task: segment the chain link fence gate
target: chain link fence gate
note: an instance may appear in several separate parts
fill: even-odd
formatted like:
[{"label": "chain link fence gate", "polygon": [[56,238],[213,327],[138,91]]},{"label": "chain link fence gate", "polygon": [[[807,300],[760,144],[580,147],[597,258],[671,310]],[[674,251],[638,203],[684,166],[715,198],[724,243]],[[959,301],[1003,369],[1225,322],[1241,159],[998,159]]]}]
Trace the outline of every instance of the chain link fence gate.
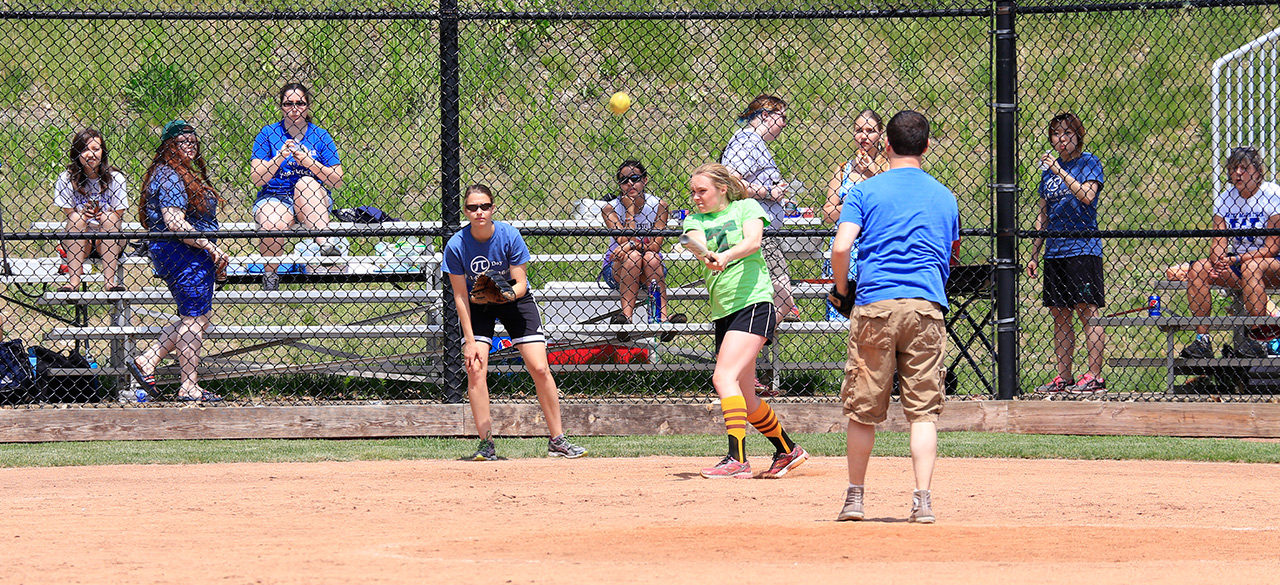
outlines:
[{"label": "chain link fence gate", "polygon": [[[1030,393],[1055,371],[1052,316],[1041,304],[1040,280],[1020,273],[1030,255],[1034,231],[1039,206],[1037,156],[1046,149],[1046,123],[1058,111],[1073,110],[1087,128],[1086,146],[1106,172],[1098,216],[1101,230],[1207,229],[1210,182],[1208,72],[1214,60],[1275,27],[1271,6],[1131,7],[1096,12],[1065,5],[1022,7],[1004,14],[1016,23],[1015,99],[997,99],[996,10],[991,4],[788,6],[658,3],[607,5],[519,2],[389,6],[236,4],[191,8],[163,3],[65,6],[6,3],[0,76],[0,193],[3,197],[4,317],[7,362],[29,360],[31,345],[63,354],[39,358],[34,382],[15,381],[8,402],[139,405],[129,369],[181,315],[146,250],[194,233],[146,233],[138,216],[140,196],[170,120],[186,120],[196,140],[219,200],[217,246],[229,256],[226,278],[215,293],[196,375],[202,388],[233,404],[460,400],[466,384],[452,294],[440,272],[445,240],[467,222],[458,195],[467,184],[486,183],[495,194],[494,218],[519,228],[529,249],[528,280],[540,307],[552,368],[564,397],[589,401],[667,401],[709,396],[713,359],[708,306],[699,265],[674,247],[692,168],[722,158],[734,134],[758,129],[748,105],[762,93],[783,99],[785,121],[767,147],[790,190],[775,239],[786,260],[796,310],[758,364],[761,387],[796,400],[831,401],[838,392],[846,325],[828,316],[824,261],[831,229],[821,210],[863,151],[874,161],[878,131],[865,109],[887,118],[907,107],[927,114],[935,136],[925,167],[957,194],[964,229],[953,282],[947,381],[954,393],[978,397]],[[1180,232],[1134,232],[1104,239],[1105,314],[1142,303],[1165,267],[1208,254],[1206,241]],[[98,129],[108,162],[120,171],[128,203],[117,231],[71,222],[57,187],[76,133]],[[998,253],[994,244],[997,104],[1017,101],[1016,160],[1020,191],[1007,207],[1021,250]],[[312,190],[276,191],[266,184],[291,162],[271,167],[299,114],[311,118],[302,140],[328,133],[333,152],[307,142]],[[1167,398],[1167,369],[1126,364],[1104,365],[1109,398]],[[488,379],[495,400],[533,398],[533,385],[499,327]],[[1160,325],[1107,326],[1106,360],[1162,358]],[[157,363],[158,393],[142,405],[171,404],[184,394],[180,364],[171,357]],[[1005,283],[1007,314],[996,315],[996,255],[1022,275]],[[99,254],[69,293],[67,271],[90,246]],[[1168,309],[1188,316],[1177,292],[1165,291]],[[996,375],[996,347],[1010,347],[1003,376]]]}]

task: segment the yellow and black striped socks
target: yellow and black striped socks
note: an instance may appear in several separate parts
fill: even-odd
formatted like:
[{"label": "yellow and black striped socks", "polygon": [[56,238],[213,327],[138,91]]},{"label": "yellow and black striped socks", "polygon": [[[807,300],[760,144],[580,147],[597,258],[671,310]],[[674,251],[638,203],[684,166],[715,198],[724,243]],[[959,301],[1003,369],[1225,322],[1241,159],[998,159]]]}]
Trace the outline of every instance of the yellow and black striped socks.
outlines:
[{"label": "yellow and black striped socks", "polygon": [[747,416],[745,398],[741,396],[732,396],[721,399],[721,403],[729,445],[729,455],[738,461],[745,461],[745,443]]},{"label": "yellow and black striped socks", "polygon": [[765,401],[761,400],[760,405],[747,419],[761,434],[767,437],[774,446],[777,452],[784,453],[790,453],[794,447],[794,444],[786,433],[773,410]]}]

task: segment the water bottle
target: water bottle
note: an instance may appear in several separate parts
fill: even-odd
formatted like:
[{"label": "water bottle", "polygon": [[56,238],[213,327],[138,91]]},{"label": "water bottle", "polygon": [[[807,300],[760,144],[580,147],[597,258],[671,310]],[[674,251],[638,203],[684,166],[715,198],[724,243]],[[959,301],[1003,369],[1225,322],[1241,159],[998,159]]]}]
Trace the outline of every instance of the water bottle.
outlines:
[{"label": "water bottle", "polygon": [[36,376],[37,370],[37,358],[34,351],[34,348],[29,348],[29,358],[31,369],[31,373],[33,380]]},{"label": "water bottle", "polygon": [[649,317],[649,323],[661,323],[662,291],[656,279],[650,279],[648,286],[648,293],[650,298]]}]

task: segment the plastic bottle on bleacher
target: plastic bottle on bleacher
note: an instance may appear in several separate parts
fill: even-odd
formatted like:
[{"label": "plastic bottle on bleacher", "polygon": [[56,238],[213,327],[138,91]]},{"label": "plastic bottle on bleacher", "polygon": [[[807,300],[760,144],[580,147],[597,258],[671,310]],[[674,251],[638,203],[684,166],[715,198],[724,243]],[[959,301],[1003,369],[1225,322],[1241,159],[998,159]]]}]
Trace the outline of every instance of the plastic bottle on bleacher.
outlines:
[{"label": "plastic bottle on bleacher", "polygon": [[649,323],[661,323],[662,290],[656,279],[650,279],[648,286],[648,292],[650,301],[649,312]]}]

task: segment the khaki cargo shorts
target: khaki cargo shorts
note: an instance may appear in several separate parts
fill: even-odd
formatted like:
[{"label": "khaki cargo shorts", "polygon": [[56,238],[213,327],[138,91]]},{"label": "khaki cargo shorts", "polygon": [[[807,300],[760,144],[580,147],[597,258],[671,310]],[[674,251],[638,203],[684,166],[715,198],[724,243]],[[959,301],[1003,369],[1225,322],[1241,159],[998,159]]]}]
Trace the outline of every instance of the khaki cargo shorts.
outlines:
[{"label": "khaki cargo shorts", "polygon": [[845,416],[862,424],[873,425],[886,420],[895,370],[899,373],[901,401],[908,422],[934,422],[942,411],[944,394],[942,369],[946,336],[942,310],[937,303],[920,299],[894,299],[854,307],[850,317],[850,330],[841,396]]}]

